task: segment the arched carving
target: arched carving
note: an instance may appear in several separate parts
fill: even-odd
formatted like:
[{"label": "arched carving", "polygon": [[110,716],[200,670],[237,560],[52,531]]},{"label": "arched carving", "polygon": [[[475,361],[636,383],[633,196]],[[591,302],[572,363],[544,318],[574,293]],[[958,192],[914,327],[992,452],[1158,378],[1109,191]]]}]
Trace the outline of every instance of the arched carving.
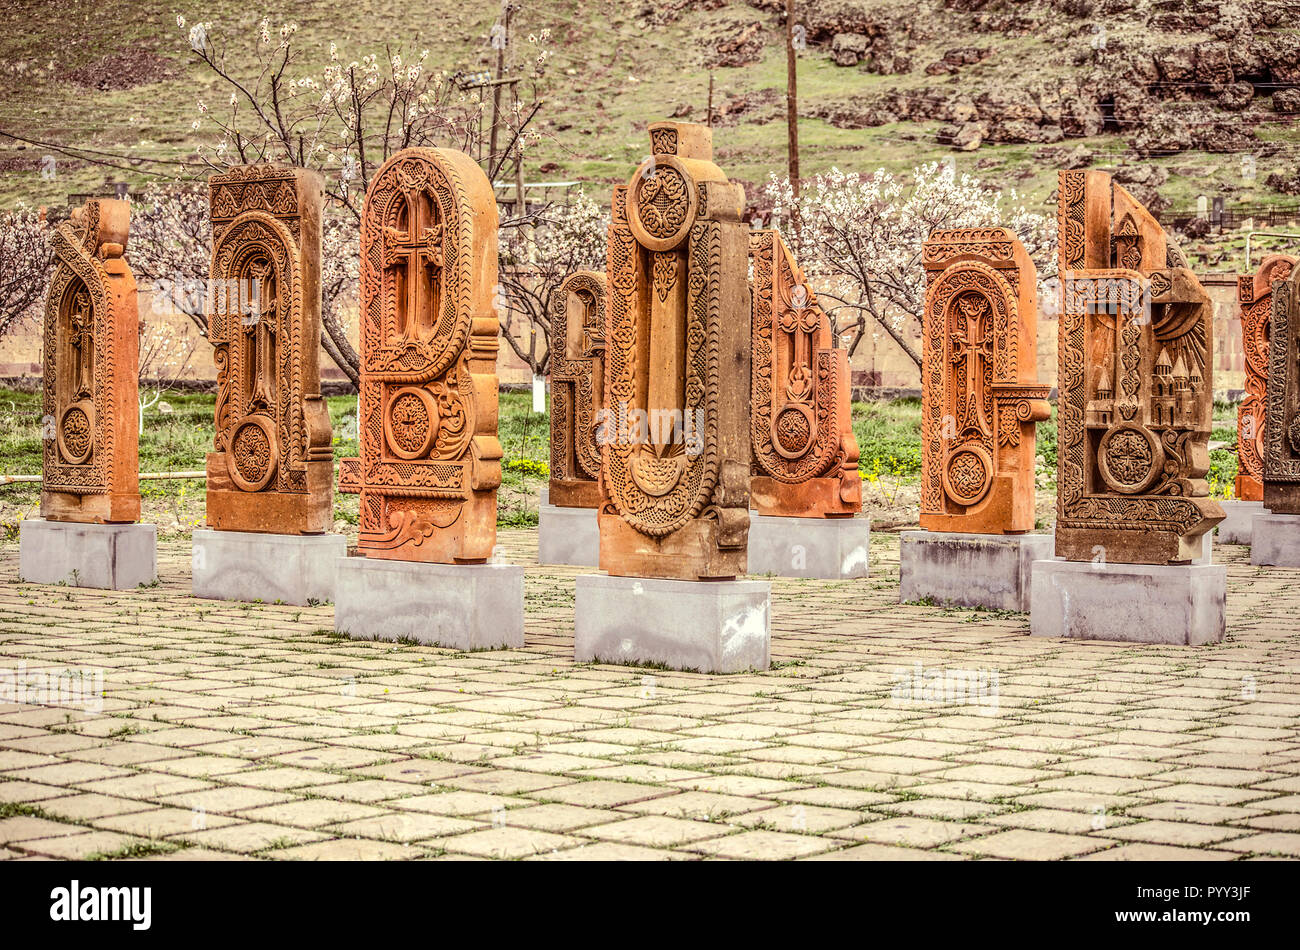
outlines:
[{"label": "arched carving", "polygon": [[921,526],[930,530],[978,533],[1021,533],[1034,528],[1035,424],[1051,415],[1046,399],[1050,388],[1036,383],[1036,272],[1024,248],[1012,233],[999,227],[933,231],[922,250],[927,280],[924,315]]},{"label": "arched carving", "polygon": [[777,230],[751,231],[749,249],[753,275],[751,290],[751,384],[750,435],[753,458],[752,501],[759,514],[813,518],[850,516],[861,509],[861,478],[857,471],[858,447],[852,431],[847,351],[834,347],[830,321]]},{"label": "arched carving", "polygon": [[55,262],[44,317],[42,437],[44,445],[41,514],[45,519],[91,523],[132,522],[139,519],[138,462],[138,309],[136,284],[124,256],[129,236],[129,204],[120,200],[90,199],[51,234]]},{"label": "arched carving", "polygon": [[207,461],[207,524],[216,529],[292,534],[328,532],[333,520],[333,446],[328,410],[320,392],[320,226],[324,184],[315,172],[268,164],[237,167],[210,179],[209,196],[214,235],[208,299],[209,336],[218,372],[214,448]]}]

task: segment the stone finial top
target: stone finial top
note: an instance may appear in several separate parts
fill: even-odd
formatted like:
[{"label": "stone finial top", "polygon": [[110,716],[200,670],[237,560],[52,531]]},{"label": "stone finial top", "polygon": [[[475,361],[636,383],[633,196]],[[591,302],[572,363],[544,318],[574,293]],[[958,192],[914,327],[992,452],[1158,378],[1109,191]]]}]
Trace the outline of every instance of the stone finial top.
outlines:
[{"label": "stone finial top", "polygon": [[711,161],[713,156],[712,141],[712,130],[701,124],[666,121],[649,125],[652,154],[659,155],[673,155],[681,158]]}]

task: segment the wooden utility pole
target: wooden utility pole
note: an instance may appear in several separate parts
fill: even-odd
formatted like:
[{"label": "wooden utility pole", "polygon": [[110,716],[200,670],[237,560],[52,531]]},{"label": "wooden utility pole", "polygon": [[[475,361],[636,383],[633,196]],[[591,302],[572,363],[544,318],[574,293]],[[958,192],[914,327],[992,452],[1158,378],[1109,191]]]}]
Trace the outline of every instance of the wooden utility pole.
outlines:
[{"label": "wooden utility pole", "polygon": [[798,195],[800,174],[799,167],[797,80],[794,20],[794,0],[786,0],[787,89],[788,157],[788,176],[796,196]]},{"label": "wooden utility pole", "polygon": [[490,170],[497,162],[498,135],[502,88],[502,80],[505,64],[506,47],[508,43],[511,6],[509,0],[503,0],[500,27],[499,31],[494,27],[491,35],[496,51],[495,82],[493,92],[493,106],[488,165]]}]

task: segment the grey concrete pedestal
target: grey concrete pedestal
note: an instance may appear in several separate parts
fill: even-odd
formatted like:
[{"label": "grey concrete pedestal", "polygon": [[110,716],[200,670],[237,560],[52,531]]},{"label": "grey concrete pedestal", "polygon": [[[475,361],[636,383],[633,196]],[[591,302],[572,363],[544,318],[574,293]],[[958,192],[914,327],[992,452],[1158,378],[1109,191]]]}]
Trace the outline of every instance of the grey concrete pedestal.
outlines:
[{"label": "grey concrete pedestal", "polygon": [[721,673],[768,669],[770,662],[770,583],[756,580],[690,581],[587,574],[576,578],[575,621],[575,660],[660,665],[676,670]]},{"label": "grey concrete pedestal", "polygon": [[192,590],[195,597],[224,600],[302,605],[333,600],[336,561],[346,555],[347,541],[341,534],[290,535],[198,529],[193,532]]},{"label": "grey concrete pedestal", "polygon": [[20,522],[20,576],[27,582],[116,590],[125,590],[153,584],[157,579],[156,524],[95,524],[53,521],[31,517]]},{"label": "grey concrete pedestal", "polygon": [[1195,645],[1222,641],[1225,630],[1226,567],[1199,563],[1186,565],[1148,565],[1052,560],[1036,562],[1032,577],[1031,634],[1035,636],[1091,639],[1179,645]]},{"label": "grey concrete pedestal", "polygon": [[1300,515],[1265,512],[1254,515],[1252,522],[1251,564],[1265,566],[1300,567]]},{"label": "grey concrete pedestal", "polygon": [[747,555],[748,573],[752,575],[769,574],[786,577],[828,579],[864,578],[868,576],[869,564],[870,518],[861,515],[849,518],[809,518],[764,516],[751,511]]},{"label": "grey concrete pedestal", "polygon": [[1034,562],[1052,557],[1054,536],[1037,534],[1005,535],[937,532],[914,530],[902,532],[900,544],[900,602],[906,603],[930,598],[935,603],[1024,612],[1031,610],[1031,575]]},{"label": "grey concrete pedestal", "polygon": [[1250,545],[1252,541],[1252,522],[1255,514],[1268,514],[1261,501],[1224,500],[1220,502],[1226,517],[1217,525],[1217,535],[1219,543],[1242,544]]},{"label": "grey concrete pedestal", "polygon": [[427,644],[465,650],[523,647],[524,642],[523,567],[505,564],[435,564],[362,557],[341,557],[336,560],[335,591],[335,631],[355,638],[389,640],[408,638]]},{"label": "grey concrete pedestal", "polygon": [[547,490],[542,489],[539,508],[538,563],[543,564],[555,564],[596,567],[599,563],[599,534],[597,509],[563,507],[550,505]]}]

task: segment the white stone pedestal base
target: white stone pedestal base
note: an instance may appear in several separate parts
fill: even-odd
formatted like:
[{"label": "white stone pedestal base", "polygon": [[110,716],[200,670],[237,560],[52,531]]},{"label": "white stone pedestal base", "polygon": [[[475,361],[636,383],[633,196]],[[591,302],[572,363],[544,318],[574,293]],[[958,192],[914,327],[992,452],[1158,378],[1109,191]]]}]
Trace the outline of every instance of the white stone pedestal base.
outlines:
[{"label": "white stone pedestal base", "polygon": [[195,597],[223,600],[304,605],[333,601],[336,561],[346,555],[347,541],[341,534],[290,535],[198,529],[193,532],[192,590]]},{"label": "white stone pedestal base", "polygon": [[1126,641],[1144,643],[1195,645],[1222,641],[1225,630],[1226,567],[1199,563],[1186,565],[1148,565],[1052,560],[1036,562],[1032,576],[1031,634],[1037,636]]},{"label": "white stone pedestal base", "polygon": [[747,563],[749,575],[771,574],[786,577],[839,580],[868,577],[869,563],[870,519],[862,515],[846,518],[804,518],[760,515],[750,511]]},{"label": "white stone pedestal base", "polygon": [[96,524],[52,521],[31,517],[20,522],[20,559],[19,574],[26,582],[104,589],[125,590],[153,584],[157,580],[156,525],[136,523],[124,524]]},{"label": "white stone pedestal base", "polygon": [[575,660],[660,665],[674,670],[725,673],[767,669],[770,662],[770,583],[755,580],[691,581],[588,574],[577,577],[575,609]]},{"label": "white stone pedestal base", "polygon": [[1252,522],[1255,514],[1268,514],[1261,501],[1224,500],[1220,502],[1225,514],[1225,519],[1217,525],[1217,536],[1220,543],[1251,545],[1252,541]]},{"label": "white stone pedestal base", "polygon": [[553,506],[548,503],[548,490],[542,489],[540,496],[539,514],[538,563],[595,567],[599,564],[599,534],[597,509]]},{"label": "white stone pedestal base", "polygon": [[902,532],[900,544],[900,563],[901,573],[900,602],[906,603],[930,598],[935,603],[1024,612],[1031,610],[1031,575],[1033,562],[1053,557],[1054,536],[1038,534],[1006,535],[938,532],[915,530]]},{"label": "white stone pedestal base", "polygon": [[1254,515],[1252,522],[1252,537],[1251,564],[1264,566],[1300,567],[1300,515],[1265,512]]},{"label": "white stone pedestal base", "polygon": [[336,560],[335,595],[335,631],[357,638],[388,640],[411,638],[421,643],[464,650],[522,647],[524,643],[523,567],[498,563],[458,565],[435,564],[362,557],[343,557]]}]

